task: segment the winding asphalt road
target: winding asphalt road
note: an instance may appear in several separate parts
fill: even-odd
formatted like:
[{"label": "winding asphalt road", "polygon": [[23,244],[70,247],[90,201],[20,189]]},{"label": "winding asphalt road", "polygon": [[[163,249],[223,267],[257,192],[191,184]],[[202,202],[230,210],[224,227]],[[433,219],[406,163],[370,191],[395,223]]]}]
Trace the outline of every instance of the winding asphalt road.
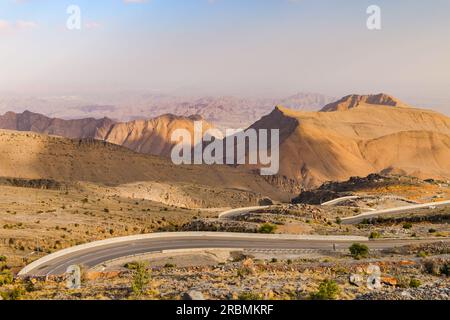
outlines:
[{"label": "winding asphalt road", "polygon": [[[221,236],[214,233],[202,233],[202,237],[194,234],[190,236],[178,236],[174,237],[168,234],[157,238],[145,239],[137,239],[104,245],[100,245],[92,247],[65,253],[60,256],[53,258],[49,256],[50,260],[40,263],[38,259],[34,266],[22,271],[19,275],[24,276],[36,276],[59,275],[65,273],[68,266],[76,264],[85,266],[91,268],[111,260],[124,257],[155,252],[160,252],[164,250],[225,248],[230,249],[304,249],[333,250],[334,245],[336,250],[347,249],[356,241],[334,239],[330,240],[284,239],[274,235],[269,235],[258,238],[250,237],[244,234],[225,235]],[[396,247],[419,242],[420,240],[413,241],[409,240],[392,240],[370,241],[365,240],[358,242],[365,243],[372,249],[383,249]]]},{"label": "winding asphalt road", "polygon": [[[391,216],[392,215],[399,215],[416,211],[422,209],[427,209],[431,208],[436,209],[441,208],[450,207],[450,200],[446,200],[448,201],[426,203],[422,204],[416,204],[388,209],[378,210],[367,212],[354,216],[342,218],[342,224],[357,224],[362,222],[367,219],[371,219],[379,217],[385,215]],[[260,207],[251,207],[245,208],[235,209],[221,213],[219,216],[220,219],[232,219],[240,215],[246,214],[253,211],[270,208],[267,206],[262,206]],[[324,206],[331,206],[339,204],[341,202],[346,200],[359,198],[359,196],[349,196],[336,199],[322,204]]]},{"label": "winding asphalt road", "polygon": [[450,207],[450,201],[443,201],[441,202],[437,202],[422,204],[413,205],[394,208],[387,209],[368,212],[355,216],[350,217],[342,218],[342,224],[355,224],[360,223],[367,219],[377,218],[384,215],[388,215],[389,216],[394,215],[398,215],[412,212],[417,210],[433,208],[433,210],[440,208]]}]

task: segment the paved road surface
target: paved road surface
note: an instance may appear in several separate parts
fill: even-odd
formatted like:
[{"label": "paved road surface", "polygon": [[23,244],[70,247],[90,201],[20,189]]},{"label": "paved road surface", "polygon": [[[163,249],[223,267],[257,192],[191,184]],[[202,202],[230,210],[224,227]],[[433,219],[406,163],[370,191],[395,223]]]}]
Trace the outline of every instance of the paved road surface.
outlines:
[{"label": "paved road surface", "polygon": [[366,219],[376,218],[385,215],[389,215],[389,216],[397,214],[399,215],[414,211],[421,209],[432,208],[436,208],[434,209],[441,208],[450,207],[450,201],[441,201],[443,202],[438,202],[407,206],[394,208],[368,212],[352,217],[342,218],[342,224],[355,224],[360,223]]},{"label": "paved road surface", "polygon": [[[346,249],[354,242],[346,241],[302,240],[290,240],[271,238],[269,235],[267,239],[254,239],[245,238],[245,235],[238,235],[235,237],[223,237],[217,236],[212,233],[208,236],[190,237],[174,237],[135,240],[90,248],[66,254],[51,260],[42,265],[35,268],[22,275],[31,275],[35,276],[56,275],[62,274],[66,271],[67,267],[74,264],[83,265],[90,268],[110,260],[133,255],[177,249],[220,248],[259,249],[309,249],[332,250],[334,243],[337,250]],[[390,248],[418,242],[409,240],[382,240],[380,241],[364,241],[371,249],[379,249]]]}]

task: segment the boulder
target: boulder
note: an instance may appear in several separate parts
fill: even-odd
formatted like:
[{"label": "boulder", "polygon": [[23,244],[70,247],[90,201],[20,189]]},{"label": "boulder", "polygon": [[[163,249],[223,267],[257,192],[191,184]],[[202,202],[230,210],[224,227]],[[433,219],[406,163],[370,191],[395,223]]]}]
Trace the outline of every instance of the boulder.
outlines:
[{"label": "boulder", "polygon": [[205,300],[205,299],[202,293],[198,291],[192,290],[190,291],[189,291],[183,295],[183,300]]},{"label": "boulder", "polygon": [[351,274],[349,278],[350,285],[351,284],[359,287],[360,286],[363,284],[364,280],[363,276],[359,274]]}]

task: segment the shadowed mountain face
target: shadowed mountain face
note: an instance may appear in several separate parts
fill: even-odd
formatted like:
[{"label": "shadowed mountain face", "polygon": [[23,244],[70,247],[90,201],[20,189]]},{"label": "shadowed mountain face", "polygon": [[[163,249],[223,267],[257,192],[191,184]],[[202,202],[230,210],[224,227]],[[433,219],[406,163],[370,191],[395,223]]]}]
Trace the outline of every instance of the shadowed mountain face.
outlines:
[{"label": "shadowed mountain face", "polygon": [[69,183],[78,182],[106,186],[127,197],[146,199],[167,203],[198,207],[206,207],[213,204],[218,207],[246,205],[255,205],[263,197],[286,201],[290,200],[291,191],[283,191],[270,184],[262,177],[245,168],[234,168],[227,166],[205,166],[175,165],[168,159],[137,153],[123,147],[97,140],[76,140],[36,133],[0,130],[0,177],[6,177],[24,179],[46,179]]},{"label": "shadowed mountain face", "polygon": [[368,96],[353,96],[346,97],[339,101],[324,108],[323,112],[300,112],[278,107],[270,114],[254,124],[253,128],[281,128],[280,137],[280,174],[295,180],[306,187],[317,186],[327,181],[343,181],[353,176],[365,176],[377,172],[406,174],[424,178],[450,179],[450,118],[432,111],[410,108],[393,98],[386,95]]},{"label": "shadowed mountain face", "polygon": [[18,114],[9,111],[0,117],[0,128],[4,129],[22,131],[29,131],[61,136],[69,138],[94,138],[106,134],[115,122],[108,118],[98,119],[91,118],[75,120],[66,120],[54,118],[50,118],[40,114],[25,111],[25,112]]}]

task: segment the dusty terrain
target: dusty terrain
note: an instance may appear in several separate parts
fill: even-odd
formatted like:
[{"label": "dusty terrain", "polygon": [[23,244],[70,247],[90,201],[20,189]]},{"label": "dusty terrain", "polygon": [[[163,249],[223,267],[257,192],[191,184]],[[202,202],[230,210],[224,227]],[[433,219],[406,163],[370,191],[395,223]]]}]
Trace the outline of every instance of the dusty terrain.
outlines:
[{"label": "dusty terrain", "polygon": [[[136,289],[136,279],[144,279],[135,270],[137,263],[131,260],[123,264],[121,268],[103,272],[93,271],[84,273],[81,289],[68,290],[62,278],[19,280],[0,289],[5,297],[15,296],[21,299],[67,299],[72,300],[89,299],[182,299],[188,292],[204,299],[247,300],[273,299],[292,300],[325,299],[363,299],[422,300],[450,300],[450,295],[448,246],[437,243],[418,247],[406,247],[397,252],[371,252],[367,258],[355,260],[347,253],[324,253],[287,259],[280,258],[274,253],[257,258],[253,254],[234,252],[225,260],[204,259],[209,255],[200,253],[166,258],[162,257],[147,260],[152,266],[146,273],[144,285]],[[367,287],[371,276],[379,278],[379,285],[374,290]],[[374,266],[379,267],[380,275],[373,275]],[[319,290],[324,283],[332,284],[325,290]],[[189,266],[182,265],[189,262]]]},{"label": "dusty terrain", "polygon": [[[429,111],[411,108],[387,95],[372,96],[350,96],[328,106],[321,112],[299,112],[277,107],[271,114],[254,124],[254,128],[281,128],[281,175],[265,179],[246,166],[175,166],[167,159],[142,153],[166,154],[171,147],[166,143],[171,131],[179,127],[190,129],[195,118],[184,118],[167,115],[153,120],[117,124],[96,120],[65,122],[43,120],[44,127],[38,126],[39,121],[24,121],[25,129],[63,135],[104,134],[104,138],[116,144],[90,139],[71,139],[30,132],[0,130],[0,294],[6,299],[178,299],[192,289],[211,299],[316,299],[324,282],[337,290],[329,299],[449,299],[448,267],[449,207],[420,209],[350,225],[341,224],[343,218],[374,210],[450,199],[449,174],[450,118]],[[369,237],[373,239],[426,239],[435,244],[372,252],[363,257],[352,257],[349,252],[335,251],[289,254],[281,252],[198,253],[144,256],[137,260],[149,263],[150,281],[138,296],[132,284],[136,276],[136,261],[127,259],[101,270],[85,270],[85,280],[81,290],[65,290],[64,278],[38,279],[13,279],[13,275],[25,265],[49,253],[75,245],[107,238],[145,233],[184,230],[315,235],[348,235]],[[370,263],[382,268],[382,286],[375,292],[354,278],[368,277]],[[256,210],[231,218],[217,218],[224,209],[254,206],[266,202],[271,204],[269,208]],[[328,206],[321,206],[323,202],[348,195],[359,197]],[[77,131],[81,123],[87,131]]]},{"label": "dusty terrain", "polygon": [[89,140],[74,140],[38,134],[9,131],[0,131],[0,176],[31,179],[50,179],[62,182],[87,182],[102,186],[115,187],[118,193],[166,203],[189,207],[220,207],[239,206],[247,204],[257,204],[258,200],[266,196],[276,200],[289,201],[290,192],[277,189],[257,174],[243,168],[233,168],[226,166],[175,166],[170,160],[136,153],[125,148],[104,142]]}]

